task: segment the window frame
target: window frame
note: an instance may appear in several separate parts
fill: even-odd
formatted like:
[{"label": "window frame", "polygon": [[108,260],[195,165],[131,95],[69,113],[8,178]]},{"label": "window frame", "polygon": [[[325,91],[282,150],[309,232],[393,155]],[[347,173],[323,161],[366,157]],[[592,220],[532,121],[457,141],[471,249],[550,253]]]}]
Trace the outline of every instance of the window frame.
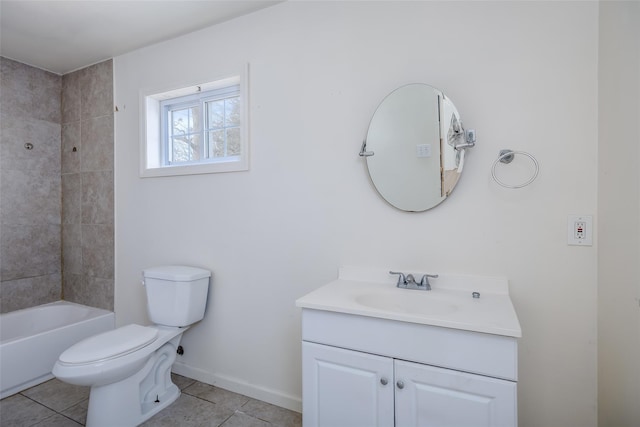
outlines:
[{"label": "window frame", "polygon": [[[241,155],[218,157],[208,157],[210,143],[207,133],[213,130],[226,130],[232,128],[241,128],[242,120],[242,116],[238,126],[224,126],[218,129],[214,129],[208,125],[209,110],[208,103],[214,101],[221,101],[234,98],[240,98],[240,85],[233,85],[207,91],[201,91],[195,94],[191,94],[179,97],[167,99],[160,101],[160,124],[161,130],[160,135],[163,146],[161,162],[162,166],[173,166],[234,161],[238,161]],[[174,135],[170,133],[171,123],[169,116],[172,111],[184,109],[191,107],[198,107],[201,128],[191,133],[193,135],[199,135],[201,139],[199,146],[199,150],[200,159],[192,161],[176,161],[172,159],[173,153],[173,147],[171,139]]]},{"label": "window frame", "polygon": [[[244,66],[242,70],[207,82],[187,85],[174,85],[174,89],[140,90],[141,135],[140,140],[140,178],[151,177],[216,173],[242,171],[249,170],[248,93],[248,66]],[[200,113],[204,119],[207,114],[205,106],[208,101],[230,98],[236,93],[238,97],[240,120],[239,130],[240,136],[240,155],[215,158],[202,158],[196,161],[168,163],[171,158],[168,127],[169,119],[164,117],[167,106],[173,107],[186,106],[200,103],[202,109]],[[203,122],[199,133],[203,139],[201,143],[201,150],[206,150],[204,137],[208,130]]]}]

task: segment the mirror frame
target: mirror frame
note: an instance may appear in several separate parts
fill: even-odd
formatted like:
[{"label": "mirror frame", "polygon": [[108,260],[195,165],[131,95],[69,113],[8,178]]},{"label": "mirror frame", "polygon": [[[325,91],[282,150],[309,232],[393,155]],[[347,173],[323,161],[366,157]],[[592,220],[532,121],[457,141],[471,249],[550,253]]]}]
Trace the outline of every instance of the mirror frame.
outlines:
[{"label": "mirror frame", "polygon": [[428,210],[440,204],[451,194],[461,176],[465,149],[475,145],[475,140],[469,141],[457,109],[448,97],[438,89],[424,83],[414,83],[399,87],[386,96],[378,106],[371,119],[360,155],[366,158],[367,168],[372,184],[383,199],[396,208],[408,212],[420,212]]}]

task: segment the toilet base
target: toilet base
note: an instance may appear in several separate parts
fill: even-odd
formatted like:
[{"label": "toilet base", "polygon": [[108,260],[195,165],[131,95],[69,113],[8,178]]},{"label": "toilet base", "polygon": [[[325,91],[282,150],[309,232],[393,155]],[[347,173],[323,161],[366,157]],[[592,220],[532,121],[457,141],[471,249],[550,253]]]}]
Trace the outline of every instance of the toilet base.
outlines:
[{"label": "toilet base", "polygon": [[86,427],[133,427],[139,425],[174,402],[181,394],[180,390],[171,380],[171,367],[176,358],[176,351],[181,337],[181,333],[155,351],[142,369],[130,377],[115,383],[99,386],[93,386],[90,391],[89,405],[86,423]]}]

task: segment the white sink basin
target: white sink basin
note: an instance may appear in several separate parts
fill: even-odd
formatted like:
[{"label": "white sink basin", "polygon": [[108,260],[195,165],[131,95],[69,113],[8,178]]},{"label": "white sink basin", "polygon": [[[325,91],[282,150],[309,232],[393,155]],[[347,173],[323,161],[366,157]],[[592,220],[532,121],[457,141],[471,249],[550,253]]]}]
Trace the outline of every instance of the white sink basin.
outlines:
[{"label": "white sink basin", "polygon": [[[521,337],[520,325],[508,293],[508,283],[506,279],[469,276],[456,276],[440,274],[439,278],[432,281],[432,291],[396,288],[397,279],[386,271],[376,270],[372,273],[358,269],[343,267],[340,271],[339,278],[298,299],[296,305],[304,309],[322,310],[427,325],[436,326],[515,337]],[[474,292],[480,292],[480,298],[472,298]]]},{"label": "white sink basin", "polygon": [[355,301],[359,304],[368,307],[379,310],[393,312],[427,316],[432,315],[443,315],[457,310],[458,306],[439,297],[428,291],[408,290],[404,293],[389,293],[383,292],[363,294],[355,297]]}]

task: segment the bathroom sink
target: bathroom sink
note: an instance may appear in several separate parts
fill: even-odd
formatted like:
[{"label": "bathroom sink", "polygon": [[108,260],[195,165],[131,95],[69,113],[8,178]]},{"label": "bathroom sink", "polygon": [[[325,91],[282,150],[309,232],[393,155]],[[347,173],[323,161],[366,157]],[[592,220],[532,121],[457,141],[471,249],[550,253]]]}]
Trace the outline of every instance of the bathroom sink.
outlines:
[{"label": "bathroom sink", "polygon": [[404,290],[406,292],[387,293],[389,292],[375,292],[359,295],[355,297],[356,303],[368,307],[379,310],[402,313],[417,315],[441,315],[450,313],[458,309],[457,305],[453,304],[445,299],[441,298],[433,292],[426,291]]},{"label": "bathroom sink", "polygon": [[396,285],[397,279],[386,271],[347,267],[342,267],[339,273],[339,278],[298,299],[295,304],[302,309],[318,310],[404,322],[515,337],[521,337],[521,329],[508,292],[508,283],[506,279],[489,277],[441,275],[438,279],[432,281],[430,291],[398,288]]}]

